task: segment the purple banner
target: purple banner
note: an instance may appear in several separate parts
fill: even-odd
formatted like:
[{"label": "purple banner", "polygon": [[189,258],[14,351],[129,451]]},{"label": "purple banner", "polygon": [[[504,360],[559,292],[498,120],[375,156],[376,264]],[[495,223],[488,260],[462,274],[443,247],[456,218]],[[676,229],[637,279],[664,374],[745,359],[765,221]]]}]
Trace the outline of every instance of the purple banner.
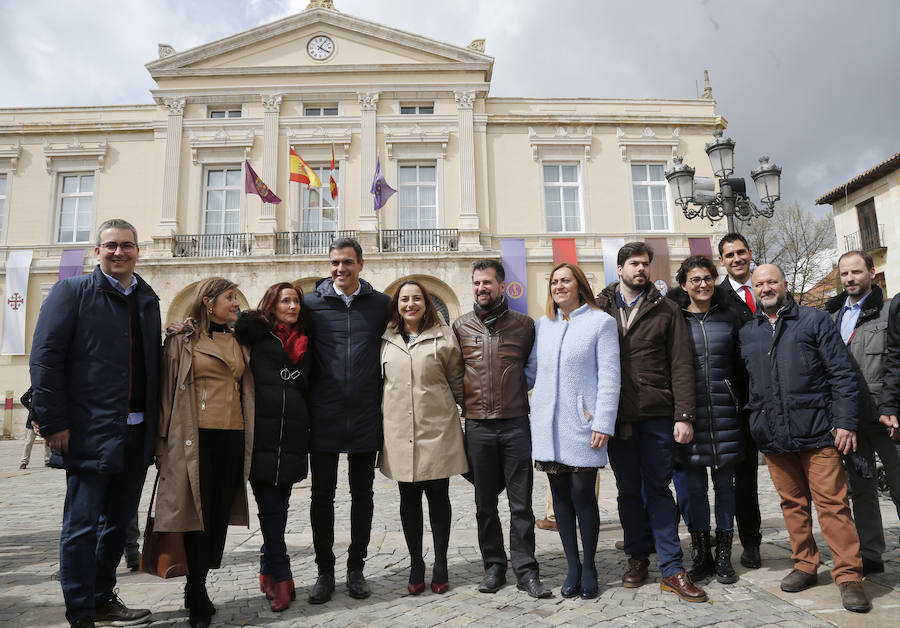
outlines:
[{"label": "purple banner", "polygon": [[524,239],[501,239],[501,248],[502,263],[506,274],[506,295],[511,309],[527,315],[528,311],[526,262],[525,246]]},{"label": "purple banner", "polygon": [[83,266],[85,254],[85,249],[67,249],[62,252],[60,260],[59,275],[59,280],[75,276],[81,275],[83,271]]}]

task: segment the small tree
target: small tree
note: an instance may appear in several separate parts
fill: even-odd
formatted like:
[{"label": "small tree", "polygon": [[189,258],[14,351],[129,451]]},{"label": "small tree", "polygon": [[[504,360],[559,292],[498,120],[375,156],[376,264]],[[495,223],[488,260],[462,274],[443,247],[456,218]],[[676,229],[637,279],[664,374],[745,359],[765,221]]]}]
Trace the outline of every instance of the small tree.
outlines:
[{"label": "small tree", "polygon": [[830,216],[818,218],[811,212],[801,207],[798,202],[778,205],[772,218],[757,219],[745,227],[743,234],[747,239],[757,264],[771,263],[779,265],[784,271],[790,289],[796,301],[802,305],[806,293],[833,269],[836,250],[836,237],[833,220]]}]

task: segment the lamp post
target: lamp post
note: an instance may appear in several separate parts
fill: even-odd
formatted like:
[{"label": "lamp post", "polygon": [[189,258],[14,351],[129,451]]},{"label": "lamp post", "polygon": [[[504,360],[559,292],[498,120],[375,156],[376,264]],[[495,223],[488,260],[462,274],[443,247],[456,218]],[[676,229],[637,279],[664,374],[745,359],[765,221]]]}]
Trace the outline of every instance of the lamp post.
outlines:
[{"label": "lamp post", "polygon": [[780,199],[780,180],[782,168],[770,162],[768,157],[759,157],[760,167],[751,171],[751,177],[755,183],[762,207],[758,207],[747,197],[745,179],[734,176],[734,140],[723,137],[722,129],[714,132],[714,140],[706,145],[705,149],[710,161],[714,175],[718,181],[719,192],[715,193],[715,184],[712,179],[694,176],[695,169],[684,163],[681,157],[674,157],[672,168],[664,172],[675,202],[682,210],[687,219],[697,218],[708,219],[712,223],[726,217],[728,232],[735,232],[735,219],[746,221],[761,217],[773,216],[775,202]]}]

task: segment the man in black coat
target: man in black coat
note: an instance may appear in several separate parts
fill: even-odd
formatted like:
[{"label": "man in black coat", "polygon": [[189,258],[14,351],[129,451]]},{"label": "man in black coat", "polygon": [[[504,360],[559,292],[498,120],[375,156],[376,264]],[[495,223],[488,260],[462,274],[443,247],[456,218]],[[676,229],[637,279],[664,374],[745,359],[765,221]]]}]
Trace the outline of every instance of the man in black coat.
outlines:
[{"label": "man in black coat", "polygon": [[900,293],[892,299],[889,314],[886,347],[884,381],[879,403],[880,422],[889,428],[891,439],[900,440],[900,424],[897,419],[900,414]]},{"label": "man in black coat", "polygon": [[303,306],[306,313],[312,352],[309,404],[310,420],[310,463],[312,478],[310,517],[319,576],[308,598],[311,604],[321,604],[330,600],[335,587],[334,522],[334,504],[339,453],[347,452],[351,498],[351,539],[347,562],[347,586],[350,596],[362,600],[371,594],[363,573],[371,529],[373,510],[373,486],[376,457],[382,446],[382,426],[381,403],[383,385],[380,360],[381,336],[387,324],[389,298],[358,277],[364,265],[360,243],[350,238],[341,238],[331,244],[329,252],[332,278],[319,281],[314,291],[304,297]]},{"label": "man in black coat", "polygon": [[60,540],[60,580],[66,604],[66,617],[73,626],[128,625],[149,621],[149,609],[127,609],[115,593],[116,569],[122,557],[127,527],[136,514],[147,468],[152,461],[157,427],[161,335],[158,296],[133,270],[139,256],[136,229],[122,219],[104,221],[97,233],[95,252],[99,264],[92,274],[65,279],[55,285],[42,306],[33,339],[30,366],[33,395],[34,423],[52,447],[51,466],[66,468],[67,491]]},{"label": "man in black coat", "polygon": [[851,515],[846,480],[840,455],[856,450],[859,410],[858,379],[849,354],[828,314],[821,310],[798,305],[789,294],[783,272],[775,265],[763,264],[753,273],[754,293],[759,306],[752,320],[740,329],[741,354],[749,375],[749,403],[751,432],[766,459],[772,481],[781,499],[781,506],[791,543],[794,568],[781,582],[781,590],[798,593],[816,584],[820,557],[812,529],[811,506],[815,504],[823,536],[832,552],[834,564],[831,574],[840,591],[844,608],[857,612],[868,612],[872,607],[861,585],[862,567],[858,534]]}]

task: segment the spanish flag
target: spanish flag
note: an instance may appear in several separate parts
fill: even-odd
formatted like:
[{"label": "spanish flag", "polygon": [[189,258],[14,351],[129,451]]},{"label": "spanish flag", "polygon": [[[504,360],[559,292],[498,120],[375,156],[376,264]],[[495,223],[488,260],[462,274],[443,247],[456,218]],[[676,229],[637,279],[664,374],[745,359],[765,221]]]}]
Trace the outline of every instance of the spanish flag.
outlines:
[{"label": "spanish flag", "polygon": [[330,177],[329,186],[332,200],[335,200],[338,195],[338,189],[337,184],[334,177],[335,161],[334,154],[334,144],[332,143],[331,159],[330,168]]},{"label": "spanish flag", "polygon": [[290,181],[295,181],[307,184],[308,189],[311,187],[320,188],[324,186],[315,172],[291,147],[289,155],[290,157]]}]

